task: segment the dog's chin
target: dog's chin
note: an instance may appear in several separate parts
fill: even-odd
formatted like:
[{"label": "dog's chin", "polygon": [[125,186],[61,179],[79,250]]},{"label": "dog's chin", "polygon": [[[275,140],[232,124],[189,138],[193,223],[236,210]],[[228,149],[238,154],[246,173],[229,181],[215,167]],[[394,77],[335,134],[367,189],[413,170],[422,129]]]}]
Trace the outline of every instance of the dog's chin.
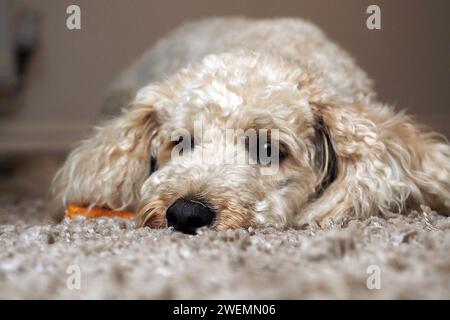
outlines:
[{"label": "dog's chin", "polygon": [[165,213],[168,207],[163,200],[158,197],[155,197],[147,201],[142,202],[138,208],[137,212],[136,221],[137,227],[143,227],[148,226],[148,227],[157,229],[163,228],[167,228],[167,222]]},{"label": "dog's chin", "polygon": [[[215,204],[215,209],[218,213],[213,224],[208,228],[215,230],[222,230],[231,229],[246,228],[252,225],[253,215],[250,211],[239,204],[228,201],[227,202],[221,201]],[[139,206],[137,211],[136,222],[137,227],[145,227],[145,226],[156,229],[167,228],[168,226],[166,218],[166,211],[171,203],[157,196],[142,202]]]},{"label": "dog's chin", "polygon": [[211,228],[218,230],[246,228],[252,225],[253,219],[253,215],[250,210],[237,203],[233,203],[232,201],[228,201],[224,202],[220,202],[216,204],[216,209],[219,213],[214,224]]}]

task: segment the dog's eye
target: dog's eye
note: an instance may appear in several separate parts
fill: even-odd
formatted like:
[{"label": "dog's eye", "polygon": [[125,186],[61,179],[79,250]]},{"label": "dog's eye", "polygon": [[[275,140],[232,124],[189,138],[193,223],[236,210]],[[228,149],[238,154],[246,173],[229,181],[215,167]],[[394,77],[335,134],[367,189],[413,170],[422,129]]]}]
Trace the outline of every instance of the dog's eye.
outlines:
[{"label": "dog's eye", "polygon": [[183,136],[179,136],[177,140],[175,141],[175,145],[177,145],[181,143],[182,141],[183,143],[184,137]]},{"label": "dog's eye", "polygon": [[284,161],[285,156],[284,152],[282,152],[280,146],[279,148],[278,143],[274,144],[268,142],[264,143],[260,143],[258,142],[257,154],[257,158],[256,159],[259,165],[260,164],[268,164],[276,162],[280,163],[283,159]]},{"label": "dog's eye", "polygon": [[[176,140],[176,145],[177,145],[185,141],[190,138],[187,138],[183,136],[179,136],[178,140]],[[194,138],[192,137],[191,136],[190,147],[193,149],[195,145],[194,142]]]},{"label": "dog's eye", "polygon": [[262,149],[265,151],[263,151],[265,155],[266,155],[270,158],[272,155],[272,147],[271,143],[266,143],[262,145]]},{"label": "dog's eye", "polygon": [[250,155],[258,164],[263,165],[267,165],[271,163],[280,162],[286,158],[286,154],[280,146],[278,142],[274,144],[269,142],[260,140],[258,136],[255,144],[251,143],[251,139],[246,138],[246,148]]},{"label": "dog's eye", "polygon": [[[195,145],[194,138],[192,137],[179,136],[177,140],[174,141],[174,144],[176,148],[177,148],[179,152],[183,153],[186,151],[190,151],[194,149]],[[189,141],[190,138],[190,143]]]}]

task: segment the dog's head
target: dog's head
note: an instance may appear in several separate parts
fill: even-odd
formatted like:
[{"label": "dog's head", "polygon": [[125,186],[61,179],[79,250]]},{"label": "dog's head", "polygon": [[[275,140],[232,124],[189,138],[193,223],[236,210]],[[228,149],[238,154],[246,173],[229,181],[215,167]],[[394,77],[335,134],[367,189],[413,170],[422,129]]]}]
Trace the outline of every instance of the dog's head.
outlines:
[{"label": "dog's head", "polygon": [[324,85],[307,71],[287,61],[268,55],[240,51],[225,54],[208,56],[200,64],[181,70],[163,82],[149,85],[140,90],[132,106],[119,117],[99,127],[93,137],[83,142],[73,151],[55,179],[54,189],[64,202],[102,206],[114,209],[133,209],[138,211],[138,225],[156,227],[172,226],[187,233],[194,233],[199,226],[210,226],[217,229],[242,227],[257,224],[281,226],[292,223],[296,216],[307,203],[315,200],[335,179],[338,173],[338,158],[334,146],[332,129],[329,124],[334,121],[330,114],[335,93],[324,89]]}]

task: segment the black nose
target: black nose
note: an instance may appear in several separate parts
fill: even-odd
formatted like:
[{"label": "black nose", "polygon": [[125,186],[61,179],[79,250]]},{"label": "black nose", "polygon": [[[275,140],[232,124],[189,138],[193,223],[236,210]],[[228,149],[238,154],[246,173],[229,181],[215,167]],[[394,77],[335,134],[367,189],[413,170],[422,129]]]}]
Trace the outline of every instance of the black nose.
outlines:
[{"label": "black nose", "polygon": [[179,197],[167,210],[166,215],[168,226],[173,228],[178,231],[189,234],[196,234],[197,227],[198,228],[211,225],[215,217],[214,212],[207,206],[201,202],[192,200],[187,200]]}]

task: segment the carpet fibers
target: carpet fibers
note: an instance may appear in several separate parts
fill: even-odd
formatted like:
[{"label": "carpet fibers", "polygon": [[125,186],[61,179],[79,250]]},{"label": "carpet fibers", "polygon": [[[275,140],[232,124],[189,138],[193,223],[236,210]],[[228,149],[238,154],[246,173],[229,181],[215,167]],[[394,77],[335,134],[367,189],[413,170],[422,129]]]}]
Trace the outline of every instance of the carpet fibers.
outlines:
[{"label": "carpet fibers", "polygon": [[88,220],[81,218],[54,223],[46,213],[44,200],[39,197],[18,198],[0,195],[0,299],[51,299],[138,299],[142,298],[171,299],[257,299],[374,298],[450,298],[450,218],[438,215],[426,208],[408,216],[392,215],[382,218],[376,217],[363,221],[351,221],[345,225],[323,229],[313,226],[300,230],[278,230],[270,228],[220,231],[203,230],[195,237],[167,230],[135,229],[133,222],[119,219],[106,219]]}]

